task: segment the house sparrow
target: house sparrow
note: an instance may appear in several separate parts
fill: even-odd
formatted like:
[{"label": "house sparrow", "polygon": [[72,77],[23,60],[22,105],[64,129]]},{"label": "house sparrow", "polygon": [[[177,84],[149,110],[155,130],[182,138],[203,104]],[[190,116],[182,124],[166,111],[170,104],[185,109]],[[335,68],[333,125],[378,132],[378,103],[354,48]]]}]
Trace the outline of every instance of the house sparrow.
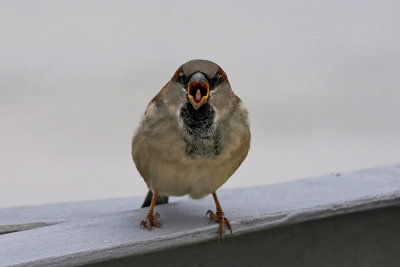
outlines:
[{"label": "house sparrow", "polygon": [[232,232],[229,220],[225,217],[216,194],[216,190],[223,185],[237,169],[248,154],[251,138],[248,119],[248,112],[239,98],[233,93],[226,75],[222,68],[213,62],[206,60],[192,60],[180,66],[171,79],[149,103],[132,141],[132,157],[137,169],[149,187],[150,191],[145,201],[144,206],[148,205],[151,199],[150,207],[146,219],[140,222],[140,226],[144,226],[150,229],[154,226],[161,227],[158,213],[154,213],[155,204],[168,202],[168,196],[182,196],[188,194],[191,198],[198,199],[212,193],[216,207],[216,214],[210,210],[206,213],[212,221],[219,223],[220,228],[219,243],[222,240],[225,226]]}]

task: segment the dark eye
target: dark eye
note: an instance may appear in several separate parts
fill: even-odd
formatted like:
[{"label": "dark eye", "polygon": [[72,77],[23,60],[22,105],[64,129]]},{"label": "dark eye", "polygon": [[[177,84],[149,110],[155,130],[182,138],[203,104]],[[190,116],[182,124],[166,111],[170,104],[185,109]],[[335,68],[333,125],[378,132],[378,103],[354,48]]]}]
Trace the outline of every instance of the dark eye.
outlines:
[{"label": "dark eye", "polygon": [[183,84],[185,84],[187,82],[187,78],[183,72],[184,71],[181,71],[178,77],[178,82],[179,82]]},{"label": "dark eye", "polygon": [[212,87],[216,87],[218,85],[220,81],[221,75],[217,73],[213,78],[212,76],[211,83]]}]

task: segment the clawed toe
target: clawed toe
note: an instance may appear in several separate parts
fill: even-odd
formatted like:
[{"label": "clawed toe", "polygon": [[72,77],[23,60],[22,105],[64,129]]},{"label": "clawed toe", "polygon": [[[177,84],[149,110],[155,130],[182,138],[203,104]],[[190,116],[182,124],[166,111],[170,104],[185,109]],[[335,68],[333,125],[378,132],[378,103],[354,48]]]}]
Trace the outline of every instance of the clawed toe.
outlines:
[{"label": "clawed toe", "polygon": [[220,227],[219,239],[219,244],[221,244],[225,230],[225,225],[232,235],[232,229],[229,221],[224,215],[223,211],[221,210],[217,210],[216,215],[213,211],[209,210],[206,212],[206,216],[209,216],[209,222],[213,221],[214,222],[219,223]]},{"label": "clawed toe", "polygon": [[158,220],[160,217],[159,213],[157,212],[154,213],[154,206],[155,206],[158,194],[158,192],[156,191],[154,191],[152,201],[147,215],[145,220],[142,220],[140,223],[140,227],[143,226],[145,227],[149,230],[151,230],[153,226],[156,227],[160,228],[162,226],[160,222]]},{"label": "clawed toe", "polygon": [[146,220],[142,220],[140,224],[140,227],[143,226],[147,228],[149,230],[151,230],[153,226],[156,227],[160,228],[163,225],[157,220],[161,217],[160,216],[158,213],[152,214],[154,213],[149,213],[146,218]]},{"label": "clawed toe", "polygon": [[210,217],[209,218],[209,224],[212,220],[214,222],[218,222],[217,216],[216,215],[213,211],[209,210],[206,212],[206,216]]}]

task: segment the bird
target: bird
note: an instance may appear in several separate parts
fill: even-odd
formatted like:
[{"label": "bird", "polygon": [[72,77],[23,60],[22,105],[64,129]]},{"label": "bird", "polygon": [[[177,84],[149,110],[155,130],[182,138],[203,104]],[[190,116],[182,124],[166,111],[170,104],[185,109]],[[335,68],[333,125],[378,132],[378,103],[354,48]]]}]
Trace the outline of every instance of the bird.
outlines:
[{"label": "bird", "polygon": [[154,209],[155,205],[168,202],[168,196],[179,196],[188,195],[193,199],[200,199],[212,193],[216,208],[216,212],[209,210],[205,213],[209,220],[219,224],[219,243],[221,244],[226,227],[232,235],[232,229],[230,221],[226,218],[217,196],[216,192],[232,175],[236,171],[247,156],[250,146],[251,137],[248,112],[242,101],[232,90],[225,71],[218,65],[212,61],[200,59],[193,59],[180,66],[169,81],[149,103],[134,134],[132,142],[132,156],[135,166],[147,185],[149,190],[142,207],[150,206],[146,218],[140,222],[140,227],[144,227],[150,230],[154,227],[161,227],[160,216]]}]

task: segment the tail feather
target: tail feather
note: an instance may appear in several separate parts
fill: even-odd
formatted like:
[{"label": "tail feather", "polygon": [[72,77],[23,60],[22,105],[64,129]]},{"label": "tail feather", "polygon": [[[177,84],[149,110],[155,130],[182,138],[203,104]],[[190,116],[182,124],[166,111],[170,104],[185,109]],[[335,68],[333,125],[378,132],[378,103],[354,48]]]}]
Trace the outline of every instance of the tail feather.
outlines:
[{"label": "tail feather", "polygon": [[[152,204],[151,203],[153,196],[153,192],[150,190],[149,190],[143,203],[141,207],[148,207]],[[164,204],[168,203],[168,196],[163,196],[165,195],[158,194],[155,205]]]}]

